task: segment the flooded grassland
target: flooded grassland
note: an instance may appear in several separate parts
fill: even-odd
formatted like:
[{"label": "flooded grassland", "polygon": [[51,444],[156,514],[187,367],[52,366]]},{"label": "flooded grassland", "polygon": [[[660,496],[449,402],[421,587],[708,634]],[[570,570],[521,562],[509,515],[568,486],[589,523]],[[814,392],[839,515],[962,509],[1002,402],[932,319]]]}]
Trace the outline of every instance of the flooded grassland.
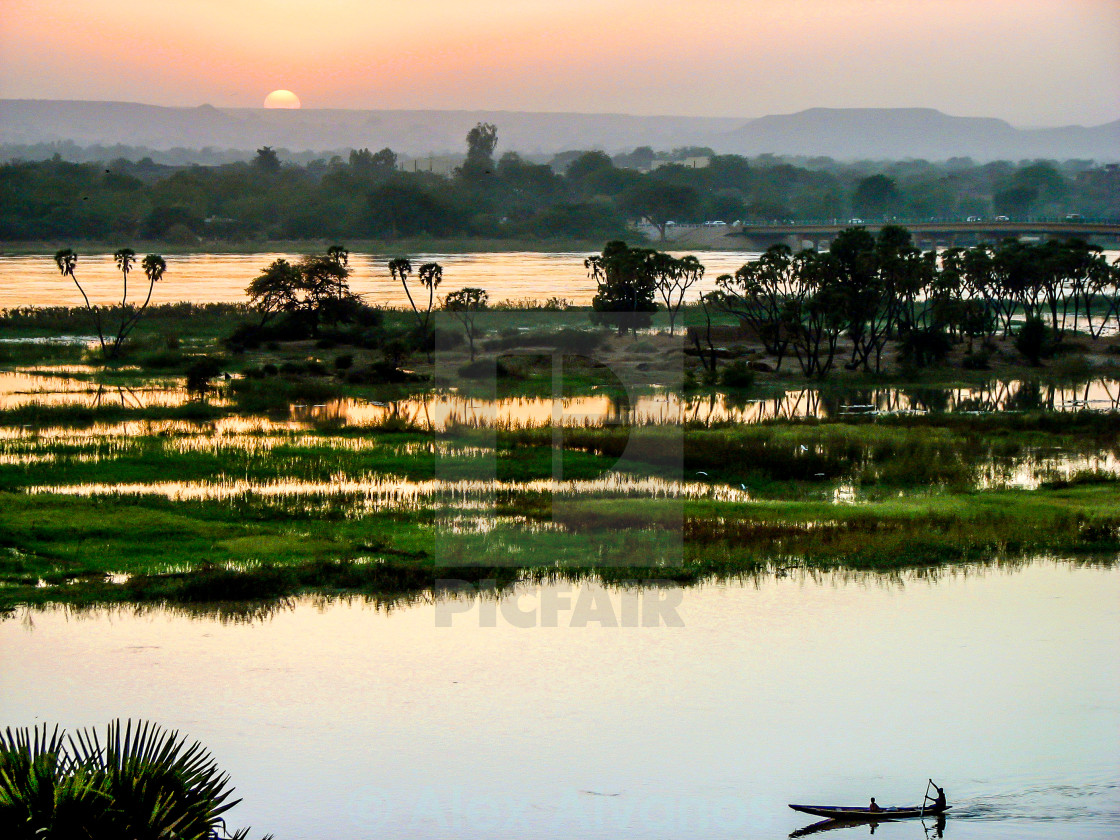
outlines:
[{"label": "flooded grassland", "polygon": [[1049,553],[1109,558],[1120,546],[1120,379],[1110,369],[1064,378],[1037,371],[945,382],[770,382],[746,388],[691,388],[680,383],[682,341],[664,336],[591,340],[587,347],[492,348],[493,370],[482,377],[463,377],[464,350],[414,360],[423,378],[394,385],[368,385],[331,363],[340,351],[310,344],[222,359],[224,371],[194,390],[183,372],[192,357],[221,347],[203,334],[185,337],[173,353],[148,348],[113,366],[92,365],[67,342],[8,341],[0,387],[0,601],[9,607],[22,602],[177,601],[272,598],[305,592],[363,591],[382,595],[421,591],[448,579],[512,581],[554,576],[695,581],[791,567],[903,568]]}]

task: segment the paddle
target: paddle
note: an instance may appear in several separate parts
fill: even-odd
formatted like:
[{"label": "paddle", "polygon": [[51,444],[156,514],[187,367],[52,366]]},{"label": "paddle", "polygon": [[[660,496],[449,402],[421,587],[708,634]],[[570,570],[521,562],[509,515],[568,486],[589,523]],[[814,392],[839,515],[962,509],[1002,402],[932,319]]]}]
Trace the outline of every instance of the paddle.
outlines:
[{"label": "paddle", "polygon": [[927,783],[927,787],[925,790],[923,805],[920,812],[920,816],[924,817],[926,802],[931,801],[937,801],[934,797],[929,797],[929,789],[933,784],[932,779],[929,779]]}]

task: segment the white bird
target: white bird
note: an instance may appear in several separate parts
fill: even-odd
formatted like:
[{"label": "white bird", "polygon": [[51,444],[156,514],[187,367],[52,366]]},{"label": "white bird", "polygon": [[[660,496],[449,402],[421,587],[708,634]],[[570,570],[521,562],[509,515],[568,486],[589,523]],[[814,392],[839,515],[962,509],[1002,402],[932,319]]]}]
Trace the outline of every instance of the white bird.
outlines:
[{"label": "white bird", "polygon": [[707,476],[708,474],[707,472],[703,471],[697,471],[697,475]]},{"label": "white bird", "polygon": [[800,445],[800,449],[803,453],[804,452],[808,451],[808,447],[807,447],[804,445]]}]

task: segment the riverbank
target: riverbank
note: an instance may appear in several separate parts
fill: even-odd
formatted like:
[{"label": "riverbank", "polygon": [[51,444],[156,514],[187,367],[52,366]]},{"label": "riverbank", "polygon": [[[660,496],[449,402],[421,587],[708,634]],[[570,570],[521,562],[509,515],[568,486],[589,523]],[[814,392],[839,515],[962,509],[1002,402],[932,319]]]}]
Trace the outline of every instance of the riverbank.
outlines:
[{"label": "riverbank", "polygon": [[[479,237],[455,237],[449,238],[420,236],[388,239],[346,239],[347,248],[354,254],[479,253],[507,253],[596,252],[602,248],[602,240],[559,237],[503,239]],[[138,253],[156,252],[166,255],[204,254],[208,255],[274,253],[318,253],[337,243],[327,239],[267,239],[237,240],[207,239],[183,243],[161,240],[137,240],[129,245]],[[0,256],[52,255],[60,248],[69,247],[87,254],[111,254],[122,246],[119,241],[66,239],[68,240],[0,241]],[[725,250],[742,250],[742,242],[733,242]],[[646,237],[635,230],[632,237],[638,242]]]}]

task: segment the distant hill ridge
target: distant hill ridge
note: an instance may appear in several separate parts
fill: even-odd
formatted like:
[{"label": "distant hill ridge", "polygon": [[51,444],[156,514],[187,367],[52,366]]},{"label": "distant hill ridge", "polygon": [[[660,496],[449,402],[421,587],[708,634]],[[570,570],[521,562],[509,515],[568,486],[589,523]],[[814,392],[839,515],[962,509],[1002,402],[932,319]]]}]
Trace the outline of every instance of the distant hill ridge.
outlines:
[{"label": "distant hill ridge", "polygon": [[274,110],[204,106],[185,108],[118,102],[0,99],[0,144],[30,144],[70,140],[80,145],[131,145],[155,149],[190,148],[252,149],[265,145],[297,151],[387,147],[411,156],[462,151],[465,133],[480,120],[499,126],[499,151],[512,150],[527,154],[598,148],[614,153],[646,144],[660,150],[684,146],[709,146],[719,153],[826,156],[841,160],[970,157],[979,161],[1022,158],[1093,159],[1102,162],[1120,162],[1120,120],[1094,127],[1016,128],[1001,119],[951,116],[929,108],[813,108],[795,113],[750,119],[504,111],[364,110],[328,109]]}]

